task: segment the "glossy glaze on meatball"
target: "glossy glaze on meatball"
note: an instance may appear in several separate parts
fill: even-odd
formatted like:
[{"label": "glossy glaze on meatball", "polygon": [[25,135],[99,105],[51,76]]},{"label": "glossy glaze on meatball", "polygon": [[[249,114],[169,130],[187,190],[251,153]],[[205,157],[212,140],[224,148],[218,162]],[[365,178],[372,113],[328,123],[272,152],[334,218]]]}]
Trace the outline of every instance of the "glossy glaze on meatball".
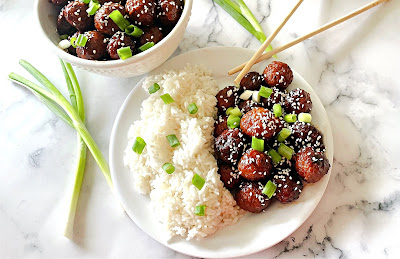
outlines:
[{"label": "glossy glaze on meatball", "polygon": [[239,186],[238,190],[235,195],[235,199],[239,207],[247,211],[254,213],[260,213],[269,206],[270,202],[267,196],[262,193],[264,187],[262,183],[258,182],[242,182]]},{"label": "glossy glaze on meatball", "polygon": [[218,172],[220,174],[220,178],[221,180],[224,184],[225,188],[229,189],[230,190],[234,189],[239,182],[240,181],[239,177],[239,173],[237,169],[233,166],[224,164],[220,166]]},{"label": "glossy glaze on meatball", "polygon": [[303,185],[300,178],[293,173],[290,168],[281,170],[279,173],[273,175],[272,181],[277,187],[274,195],[280,203],[286,204],[293,201],[298,199],[300,195],[303,188]]},{"label": "glossy glaze on meatball", "polygon": [[293,143],[297,149],[300,149],[304,147],[313,147],[316,151],[320,151],[324,152],[325,151],[325,147],[322,139],[322,135],[318,129],[313,125],[309,123],[302,122],[296,121],[290,128],[290,129],[292,133],[291,138],[294,143]]},{"label": "glossy glaze on meatball", "polygon": [[242,113],[243,114],[244,114],[250,111],[255,108],[259,108],[262,107],[260,103],[255,102],[252,100],[247,100],[240,102],[240,103],[238,107]]},{"label": "glossy glaze on meatball", "polygon": [[157,2],[153,0],[127,0],[126,3],[125,8],[126,12],[129,16],[132,23],[139,26],[149,26],[154,24],[156,17],[156,8]]},{"label": "glossy glaze on meatball", "polygon": [[241,176],[246,179],[250,181],[259,181],[267,178],[270,174],[273,166],[271,158],[263,152],[258,151],[253,149],[250,149],[244,153],[240,160],[238,167]]},{"label": "glossy glaze on meatball", "polygon": [[70,35],[74,33],[76,30],[76,28],[69,23],[65,18],[65,5],[60,11],[60,12],[57,18],[57,30],[60,35],[66,34]]},{"label": "glossy glaze on meatball", "polygon": [[311,147],[307,147],[300,150],[295,156],[295,162],[296,160],[295,167],[297,172],[299,176],[303,178],[306,182],[313,183],[317,182],[329,171],[330,165],[325,153],[321,152],[317,152]]},{"label": "glossy glaze on meatball", "polygon": [[286,113],[293,113],[297,114],[302,113],[307,113],[311,112],[312,108],[312,103],[311,98],[309,93],[299,88],[297,88],[289,92],[285,99],[285,107]]},{"label": "glossy glaze on meatball", "polygon": [[286,64],[282,62],[278,61],[274,61],[268,65],[265,69],[263,74],[265,82],[271,87],[276,87],[282,90],[286,89],[291,83],[293,79],[293,73],[290,67]]},{"label": "glossy glaze on meatball", "polygon": [[65,7],[64,15],[66,20],[73,26],[78,30],[82,32],[90,30],[94,27],[94,21],[93,16],[91,16],[85,11],[89,8],[88,5],[80,1],[70,1]]},{"label": "glossy glaze on meatball", "polygon": [[78,46],[76,49],[77,56],[84,59],[93,60],[99,60],[104,59],[107,55],[107,41],[103,33],[96,31],[89,31],[84,33],[84,36],[86,36],[88,40],[87,39],[86,45],[82,47]]},{"label": "glossy glaze on meatball", "polygon": [[148,42],[152,42],[156,44],[157,43],[161,41],[164,37],[163,35],[162,28],[155,26],[149,26],[151,27],[143,28],[143,33],[139,39],[140,45],[140,46],[143,45]]},{"label": "glossy glaze on meatball", "polygon": [[175,25],[178,21],[182,13],[183,7],[183,1],[181,0],[159,0],[157,7],[157,19],[160,25],[168,27],[171,27]]},{"label": "glossy glaze on meatball", "polygon": [[267,140],[273,137],[278,129],[281,127],[280,122],[277,120],[272,112],[264,108],[256,108],[243,115],[240,123],[240,127],[244,133],[249,136]]},{"label": "glossy glaze on meatball", "polygon": [[217,100],[217,107],[219,111],[219,112],[223,113],[230,107],[234,107],[237,99],[238,97],[238,88],[234,86],[228,86],[218,92],[216,96]]},{"label": "glossy glaze on meatball", "polygon": [[274,104],[280,104],[283,108],[284,106],[286,94],[287,96],[286,91],[283,91],[275,87],[272,88],[273,91],[271,95],[267,98],[261,97],[261,101],[266,108],[271,109],[272,109]]},{"label": "glossy glaze on meatball", "polygon": [[117,52],[118,49],[124,47],[130,47],[131,50],[133,54],[136,52],[135,47],[135,42],[130,36],[123,32],[119,31],[112,36],[108,43],[107,47],[107,51],[111,59],[118,59],[120,58]]},{"label": "glossy glaze on meatball", "polygon": [[118,26],[109,16],[113,11],[118,10],[124,17],[125,13],[125,8],[121,5],[117,3],[109,2],[108,2],[101,6],[101,7],[96,13],[94,17],[95,28],[99,31],[111,36],[112,35],[116,32],[121,30]]},{"label": "glossy glaze on meatball", "polygon": [[235,129],[229,129],[224,131],[221,135],[216,138],[215,143],[215,153],[219,159],[226,163],[233,164],[237,164],[239,158],[242,152],[244,143],[243,142],[243,133],[237,128]]},{"label": "glossy glaze on meatball", "polygon": [[259,73],[255,72],[249,72],[243,77],[240,83],[240,89],[244,91],[245,90],[259,90],[263,82],[263,78],[262,77]]},{"label": "glossy glaze on meatball", "polygon": [[227,122],[227,120],[228,116],[224,115],[219,115],[216,121],[215,120],[214,129],[214,136],[216,137],[220,135],[226,130],[228,129]]}]

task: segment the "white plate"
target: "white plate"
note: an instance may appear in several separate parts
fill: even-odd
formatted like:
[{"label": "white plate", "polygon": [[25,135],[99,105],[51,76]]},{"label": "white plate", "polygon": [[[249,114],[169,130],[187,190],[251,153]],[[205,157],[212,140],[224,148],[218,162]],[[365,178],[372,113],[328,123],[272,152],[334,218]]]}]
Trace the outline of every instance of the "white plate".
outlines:
[{"label": "white plate", "polygon": [[[142,80],[131,92],[122,105],[114,124],[110,142],[110,158],[111,174],[117,196],[129,216],[143,231],[162,244],[174,250],[191,256],[221,258],[246,255],[266,249],[276,244],[287,237],[303,224],[313,211],[322,197],[328,183],[331,171],[317,183],[306,185],[299,199],[291,204],[283,205],[275,202],[267,209],[265,213],[255,214],[248,213],[235,224],[219,231],[199,241],[195,240],[187,241],[182,238],[175,238],[169,241],[165,240],[160,232],[160,223],[155,219],[154,214],[149,205],[150,201],[149,197],[139,194],[134,188],[132,173],[124,165],[123,161],[124,151],[128,142],[127,135],[129,127],[136,120],[140,119],[140,113],[141,103],[150,95],[141,88]],[[182,54],[168,61],[149,74],[152,75],[161,73],[166,69],[182,69],[187,63],[196,64],[204,64],[213,71],[215,77],[221,88],[232,84],[234,77],[227,76],[227,70],[250,59],[254,52],[247,49],[227,47],[214,47],[201,49]],[[312,118],[313,122],[322,132],[328,158],[332,166],[333,162],[333,142],[330,124],[325,110],[317,95],[310,86],[300,75],[293,71],[294,79],[288,90],[298,87],[304,89],[310,93],[313,104]],[[259,63],[251,70],[261,72],[271,60]]]}]

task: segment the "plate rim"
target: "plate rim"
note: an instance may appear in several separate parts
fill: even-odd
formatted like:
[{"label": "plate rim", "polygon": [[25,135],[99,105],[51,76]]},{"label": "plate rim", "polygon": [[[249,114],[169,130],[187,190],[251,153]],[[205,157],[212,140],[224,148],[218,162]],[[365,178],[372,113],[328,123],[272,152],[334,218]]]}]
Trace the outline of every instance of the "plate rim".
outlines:
[{"label": "plate rim", "polygon": [[[217,46],[211,47],[201,48],[189,51],[176,56],[168,60],[159,67],[148,73],[133,87],[123,102],[114,121],[110,137],[109,148],[109,159],[111,179],[115,179],[115,175],[116,171],[114,158],[114,149],[118,125],[125,110],[135,93],[140,88],[144,81],[150,74],[160,70],[160,68],[172,62],[179,57],[186,55],[190,55],[196,52],[203,51],[212,51],[216,49],[228,49],[252,52],[254,54],[256,50],[245,49],[247,48],[234,47]],[[329,182],[333,165],[333,158],[334,150],[332,128],[325,108],[324,106],[323,113],[327,120],[327,129],[329,130],[331,137],[329,140],[332,150],[331,159],[329,156],[328,158],[330,162],[330,167],[327,174],[328,178],[324,187],[322,194],[309,211],[299,225],[284,238],[275,242],[271,245],[247,252],[239,253],[232,255],[215,255],[211,258],[229,258],[233,256],[236,257],[251,255],[270,248],[281,242],[292,234],[303,225],[315,210],[324,195]],[[172,246],[167,242],[163,241],[144,230],[141,224],[134,220],[130,214],[125,208],[124,200],[121,193],[117,191],[114,181],[114,188],[113,192],[131,221],[147,235],[151,237],[154,240],[174,251],[190,256],[199,257],[206,257],[202,254],[190,253],[190,251],[185,251],[179,250]],[[310,84],[298,73],[292,69],[293,71],[303,83],[307,84],[314,92],[323,107],[323,105],[321,101]]]}]

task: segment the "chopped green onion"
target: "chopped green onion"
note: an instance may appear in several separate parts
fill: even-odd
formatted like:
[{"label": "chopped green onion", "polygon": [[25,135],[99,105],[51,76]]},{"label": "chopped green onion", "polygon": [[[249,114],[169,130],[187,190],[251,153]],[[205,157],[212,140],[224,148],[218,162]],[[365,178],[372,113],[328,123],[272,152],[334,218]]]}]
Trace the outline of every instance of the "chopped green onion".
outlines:
[{"label": "chopped green onion", "polygon": [[118,49],[117,48],[117,53],[121,60],[124,60],[128,58],[132,57],[132,52],[130,47],[122,47]]},{"label": "chopped green onion", "polygon": [[126,27],[128,27],[130,25],[129,21],[125,18],[123,16],[119,10],[115,10],[109,14],[109,16],[119,28],[123,31],[125,31]]},{"label": "chopped green onion", "polygon": [[200,190],[202,189],[205,183],[205,181],[202,177],[197,174],[195,174],[192,179],[192,184]]},{"label": "chopped green onion", "polygon": [[88,4],[92,1],[90,0],[82,0],[83,3]]},{"label": "chopped green onion", "polygon": [[268,152],[268,155],[271,156],[272,159],[275,164],[277,164],[281,161],[282,157],[280,156],[276,150],[272,149],[271,148]]},{"label": "chopped green onion", "polygon": [[231,115],[230,114],[227,120],[227,124],[228,128],[232,129],[236,128],[240,126],[240,119],[241,121],[240,117],[235,116]]},{"label": "chopped green onion", "polygon": [[278,149],[278,153],[281,155],[285,157],[289,160],[291,160],[294,150],[282,143],[281,142]]},{"label": "chopped green onion", "polygon": [[295,114],[288,114],[284,116],[284,120],[289,123],[293,123],[297,121],[297,115]]},{"label": "chopped green onion", "polygon": [[262,85],[259,91],[259,95],[265,98],[269,98],[273,91],[271,88],[267,88],[263,86]]},{"label": "chopped green onion", "polygon": [[134,143],[132,148],[134,152],[138,154],[142,154],[143,151],[146,145],[146,143],[143,138],[139,137],[137,137]]},{"label": "chopped green onion", "polygon": [[279,142],[282,142],[286,140],[291,134],[291,130],[287,128],[283,128],[278,134],[277,139]]},{"label": "chopped green onion", "polygon": [[96,2],[91,1],[89,5],[89,7],[86,11],[88,14],[89,15],[93,16],[101,6],[99,3],[94,3]]},{"label": "chopped green onion", "polygon": [[178,139],[175,134],[170,135],[166,136],[167,139],[171,147],[176,147],[180,145],[180,143]]},{"label": "chopped green onion", "polygon": [[190,105],[189,103],[188,110],[190,114],[196,114],[198,110],[198,108],[196,104],[195,103],[191,103]]},{"label": "chopped green onion", "polygon": [[175,170],[175,167],[170,163],[169,162],[165,163],[162,167],[162,169],[168,173],[168,174],[172,174]]},{"label": "chopped green onion", "polygon": [[136,38],[138,38],[143,34],[143,30],[142,30],[138,27],[134,25],[130,25],[125,28],[125,33]]},{"label": "chopped green onion", "polygon": [[277,187],[270,179],[265,186],[262,192],[263,194],[267,195],[269,199],[271,199],[277,188]]},{"label": "chopped green onion", "polygon": [[307,113],[300,113],[298,117],[298,119],[300,122],[311,123],[312,119],[312,118],[311,114]]},{"label": "chopped green onion", "polygon": [[165,104],[169,104],[174,102],[173,98],[167,93],[165,94],[160,96],[160,97],[164,102]]},{"label": "chopped green onion", "polygon": [[62,40],[68,39],[69,35],[65,34],[63,35],[61,35],[60,38]]},{"label": "chopped green onion", "polygon": [[255,151],[256,150],[263,152],[264,150],[264,141],[263,139],[259,139],[255,137],[252,137],[252,147]]},{"label": "chopped green onion", "polygon": [[148,42],[138,48],[139,50],[143,52],[154,46],[156,44],[153,42]]},{"label": "chopped green onion", "polygon": [[77,47],[76,42],[77,38],[75,37],[71,37],[70,42],[72,46],[72,47],[76,48]]},{"label": "chopped green onion", "polygon": [[77,46],[84,47],[86,44],[88,40],[88,38],[82,34],[79,34],[79,35],[76,40],[75,42]]},{"label": "chopped green onion", "polygon": [[195,215],[200,216],[204,216],[205,214],[205,207],[207,206],[203,205],[198,205],[200,206],[196,206],[195,209]]},{"label": "chopped green onion", "polygon": [[151,86],[150,86],[148,90],[150,94],[153,94],[159,90],[160,90],[160,88],[159,84],[155,83]]},{"label": "chopped green onion", "polygon": [[236,107],[234,108],[231,107],[227,109],[226,114],[229,115],[235,116],[237,117],[241,117],[242,115],[242,114],[239,108]]},{"label": "chopped green onion", "polygon": [[280,117],[281,115],[282,117],[282,108],[280,104],[274,104],[273,107],[273,111],[276,118]]},{"label": "chopped green onion", "polygon": [[230,113],[233,109],[233,107],[229,107],[226,111],[226,115],[230,115]]}]

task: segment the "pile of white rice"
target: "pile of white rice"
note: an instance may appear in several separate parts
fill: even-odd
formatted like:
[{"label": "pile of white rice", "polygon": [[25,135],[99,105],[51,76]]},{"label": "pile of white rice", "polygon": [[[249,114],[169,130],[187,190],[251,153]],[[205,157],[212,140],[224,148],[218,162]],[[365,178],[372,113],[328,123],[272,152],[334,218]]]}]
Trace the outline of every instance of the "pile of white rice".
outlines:
[{"label": "pile of white rice", "polygon": [[[152,208],[168,234],[169,238],[178,235],[188,239],[205,237],[224,227],[235,223],[244,212],[237,205],[230,192],[223,185],[220,179],[216,160],[213,155],[213,140],[214,118],[217,112],[215,95],[218,91],[218,86],[211,73],[205,66],[188,66],[178,71],[167,71],[163,74],[148,77],[142,86],[146,90],[155,83],[159,83],[161,89],[144,101],[141,110],[141,120],[135,122],[131,127],[128,134],[129,141],[125,153],[124,162],[130,169],[134,175],[135,181],[135,187],[141,194],[150,194]],[[141,137],[146,141],[146,146],[142,154],[138,155],[132,151],[132,146],[137,136]],[[199,190],[192,184],[192,177],[196,173],[206,180],[203,189]],[[171,148],[165,136],[175,134],[180,141],[181,145],[175,148]],[[167,162],[171,162],[175,167],[175,172],[169,175],[162,169],[162,165]],[[206,205],[205,216],[196,216],[194,210],[197,205]],[[175,102],[166,105],[159,96],[166,93],[170,94]],[[188,111],[188,105],[194,102],[198,107],[198,112],[192,116]]]}]

